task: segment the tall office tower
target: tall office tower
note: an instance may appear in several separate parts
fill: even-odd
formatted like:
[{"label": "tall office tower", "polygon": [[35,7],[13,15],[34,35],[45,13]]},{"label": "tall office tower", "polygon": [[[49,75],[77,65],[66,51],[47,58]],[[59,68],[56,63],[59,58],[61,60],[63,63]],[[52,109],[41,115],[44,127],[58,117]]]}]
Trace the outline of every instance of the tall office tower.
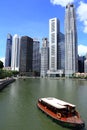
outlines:
[{"label": "tall office tower", "polygon": [[54,19],[50,19],[49,22],[49,53],[50,51],[49,56],[49,71],[47,72],[48,76],[57,77],[59,74],[60,73],[58,69],[58,64],[59,66],[58,59],[58,46],[59,40],[60,26],[60,21],[56,18],[52,18]]},{"label": "tall office tower", "polygon": [[37,74],[40,75],[40,43],[37,39],[33,39],[33,72],[39,73]]},{"label": "tall office tower", "polygon": [[85,57],[84,64],[84,73],[87,73],[87,52]]},{"label": "tall office tower", "polygon": [[9,33],[7,36],[6,51],[5,62],[5,67],[11,67],[11,57],[12,45],[12,37]]},{"label": "tall office tower", "polygon": [[78,71],[78,60],[77,45],[77,36],[76,23],[76,19],[74,6],[73,4],[69,4],[66,6],[65,15],[65,76],[72,76],[72,74]]},{"label": "tall office tower", "polygon": [[87,73],[87,58],[84,62],[84,73]]},{"label": "tall office tower", "polygon": [[39,74],[43,77],[47,76],[47,72],[49,68],[49,43],[47,38],[43,38],[42,41],[41,55],[41,74]]},{"label": "tall office tower", "polygon": [[25,74],[26,75],[30,75],[28,74],[32,72],[32,67],[33,53],[33,39],[27,36],[22,36],[21,39],[20,52],[20,67],[19,72]]},{"label": "tall office tower", "polygon": [[64,74],[65,66],[65,38],[64,34],[60,32],[58,36],[58,48],[57,53],[58,51],[58,69],[63,71]]},{"label": "tall office tower", "polygon": [[20,51],[20,38],[16,33],[13,37],[12,48],[12,55],[11,64],[11,68],[12,70],[16,70],[19,71],[19,65]]},{"label": "tall office tower", "polygon": [[78,56],[78,72],[83,73],[84,73],[84,64],[86,59],[85,56]]},{"label": "tall office tower", "polygon": [[49,22],[49,41],[50,53],[50,57],[49,61],[50,61],[49,65],[49,69],[52,71],[57,71],[58,67],[58,66],[57,60],[58,62],[57,57],[58,59],[57,55],[58,43],[58,36],[60,29],[59,30],[60,24],[60,23],[58,19],[56,18],[52,18],[54,19],[50,19]]},{"label": "tall office tower", "polygon": [[49,47],[49,43],[48,38],[43,38],[42,41],[42,47],[45,47],[43,48],[48,47]]}]

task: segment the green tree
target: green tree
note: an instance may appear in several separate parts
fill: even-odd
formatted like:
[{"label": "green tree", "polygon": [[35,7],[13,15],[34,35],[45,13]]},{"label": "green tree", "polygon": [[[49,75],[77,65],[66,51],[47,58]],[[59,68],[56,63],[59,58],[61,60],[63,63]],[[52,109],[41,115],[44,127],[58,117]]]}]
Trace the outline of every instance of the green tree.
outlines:
[{"label": "green tree", "polygon": [[4,66],[2,61],[0,61],[0,68],[1,70]]}]

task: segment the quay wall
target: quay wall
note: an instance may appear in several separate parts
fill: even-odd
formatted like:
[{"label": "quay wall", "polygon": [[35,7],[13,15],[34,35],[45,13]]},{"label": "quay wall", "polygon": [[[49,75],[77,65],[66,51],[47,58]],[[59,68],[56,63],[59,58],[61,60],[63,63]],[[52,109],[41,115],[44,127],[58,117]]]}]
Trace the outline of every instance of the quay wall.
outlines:
[{"label": "quay wall", "polygon": [[1,80],[0,83],[0,91],[6,87],[6,86],[15,81],[15,79],[13,78],[9,78],[7,79]]}]

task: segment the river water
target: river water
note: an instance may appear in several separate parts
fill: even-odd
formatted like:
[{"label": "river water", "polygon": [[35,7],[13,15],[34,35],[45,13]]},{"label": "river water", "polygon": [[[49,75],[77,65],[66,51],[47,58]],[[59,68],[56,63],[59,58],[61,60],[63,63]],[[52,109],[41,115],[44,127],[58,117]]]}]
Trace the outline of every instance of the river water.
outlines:
[{"label": "river water", "polygon": [[62,79],[57,79],[59,80],[53,79],[28,78],[24,80],[22,79],[18,79],[13,83],[7,86],[4,90],[0,92],[0,130],[70,130],[67,128],[62,127],[54,122],[53,121],[53,120],[40,111],[37,107],[37,102],[38,98],[43,97],[55,97],[71,103],[76,105],[77,108],[82,118],[85,122],[85,126],[84,130],[87,130],[87,82],[86,80]]}]

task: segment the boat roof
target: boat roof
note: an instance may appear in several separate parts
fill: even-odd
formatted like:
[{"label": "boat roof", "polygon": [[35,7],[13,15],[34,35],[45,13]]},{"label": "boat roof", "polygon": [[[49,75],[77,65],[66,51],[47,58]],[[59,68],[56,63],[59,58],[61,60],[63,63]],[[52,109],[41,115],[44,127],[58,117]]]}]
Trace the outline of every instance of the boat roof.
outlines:
[{"label": "boat roof", "polygon": [[53,97],[49,97],[45,98],[41,98],[41,100],[59,109],[67,108],[65,107],[68,105],[72,107],[75,107],[75,105],[61,100],[57,99]]}]

